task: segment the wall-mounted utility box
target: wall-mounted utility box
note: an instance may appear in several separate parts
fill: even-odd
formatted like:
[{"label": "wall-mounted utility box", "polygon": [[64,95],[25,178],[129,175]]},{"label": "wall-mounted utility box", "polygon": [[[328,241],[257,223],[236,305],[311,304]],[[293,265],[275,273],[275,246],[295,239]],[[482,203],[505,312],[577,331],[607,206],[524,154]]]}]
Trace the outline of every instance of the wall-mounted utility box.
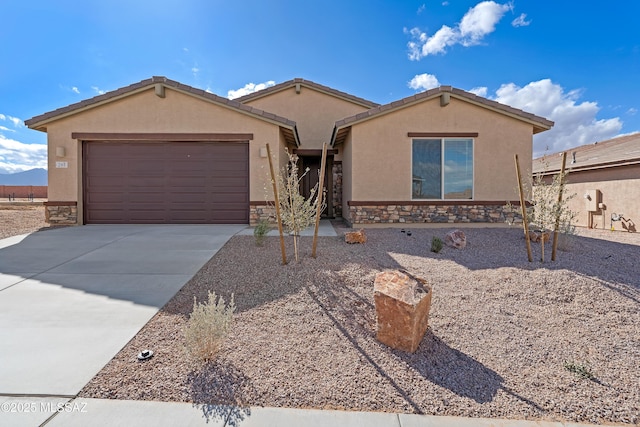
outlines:
[{"label": "wall-mounted utility box", "polygon": [[590,212],[599,212],[599,204],[602,203],[602,195],[600,190],[595,189],[593,190],[587,190],[586,195],[585,193],[586,210]]}]

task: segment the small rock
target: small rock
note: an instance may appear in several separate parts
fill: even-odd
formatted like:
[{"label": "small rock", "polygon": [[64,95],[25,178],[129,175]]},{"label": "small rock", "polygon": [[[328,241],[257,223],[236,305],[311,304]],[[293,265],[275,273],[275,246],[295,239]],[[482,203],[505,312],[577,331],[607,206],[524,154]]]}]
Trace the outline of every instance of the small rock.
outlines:
[{"label": "small rock", "polygon": [[550,238],[550,233],[548,232],[536,231],[529,231],[528,237],[529,236],[530,241],[535,243],[540,242],[541,238],[542,240],[543,238],[544,242],[548,242]]},{"label": "small rock", "polygon": [[357,231],[347,232],[345,234],[345,242],[351,244],[360,243],[364,243],[368,240],[367,239],[364,229],[361,229]]},{"label": "small rock", "polygon": [[463,231],[459,230],[453,230],[445,235],[444,241],[447,246],[452,247],[459,249],[465,248],[467,242],[466,237]]}]

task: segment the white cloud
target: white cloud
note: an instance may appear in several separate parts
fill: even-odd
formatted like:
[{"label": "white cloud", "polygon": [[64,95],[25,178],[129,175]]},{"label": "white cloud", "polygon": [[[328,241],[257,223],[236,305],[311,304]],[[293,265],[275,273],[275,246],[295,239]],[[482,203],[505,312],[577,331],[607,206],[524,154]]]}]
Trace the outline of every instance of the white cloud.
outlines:
[{"label": "white cloud", "polygon": [[527,15],[523,12],[519,17],[515,18],[511,23],[513,27],[518,27],[527,26],[531,24],[531,20],[527,21],[526,19]]},{"label": "white cloud", "polygon": [[74,93],[79,94],[80,92],[78,88],[74,86],[74,87],[71,88],[71,89]]},{"label": "white cloud", "polygon": [[415,90],[426,90],[441,86],[436,76],[429,74],[425,73],[423,74],[417,75],[408,82],[408,87],[409,87]]},{"label": "white cloud", "polygon": [[198,77],[197,76],[200,70],[197,66],[197,65],[191,68],[191,72],[193,73],[194,77]]},{"label": "white cloud", "polygon": [[637,114],[638,110],[638,109],[632,107],[627,110],[627,114],[629,115],[633,115]]},{"label": "white cloud", "polygon": [[486,87],[477,87],[470,89],[469,92],[481,97],[487,97],[488,92],[488,88]]},{"label": "white cloud", "polygon": [[484,1],[471,8],[463,18],[459,25],[459,30],[462,37],[461,43],[465,46],[478,44],[485,35],[492,33],[495,29],[496,24],[500,21],[506,11],[510,10],[512,6],[508,4],[498,4],[492,1]]},{"label": "white cloud", "polygon": [[12,123],[14,127],[18,128],[22,126],[22,120],[16,117],[10,116],[11,115],[0,114],[0,120],[4,121],[8,121]]},{"label": "white cloud", "polygon": [[444,25],[430,37],[418,28],[411,29],[408,33],[412,36],[413,40],[408,43],[409,53],[409,60],[419,60],[429,55],[444,54],[447,48],[456,44],[460,44],[466,47],[479,44],[486,35],[495,31],[495,27],[507,11],[512,9],[512,4],[499,4],[493,1],[484,1],[469,9],[460,22],[453,27]]},{"label": "white cloud", "polygon": [[580,90],[574,90],[567,92],[559,85],[553,83],[549,78],[538,81],[532,82],[523,87],[519,87],[513,83],[503,84],[496,92],[495,100],[499,102],[537,115],[556,122],[551,130],[543,132],[534,136],[534,157],[542,156],[547,148],[549,153],[561,151],[578,146],[615,137],[622,128],[622,121],[618,117],[607,119],[597,119],[597,115],[600,109],[596,102],[585,101],[580,103],[576,102],[582,95]]},{"label": "white cloud", "polygon": [[94,90],[95,93],[99,95],[101,95],[105,93],[105,91],[100,89],[96,86],[91,86],[92,90]]},{"label": "white cloud", "polygon": [[424,3],[418,8],[417,13],[417,14],[421,14],[426,9],[426,5]]},{"label": "white cloud", "polygon": [[246,84],[245,86],[239,89],[235,90],[229,90],[227,96],[229,99],[233,99],[247,95],[267,88],[275,85],[275,81],[271,80],[266,82],[257,84],[251,83]]},{"label": "white cloud", "polygon": [[0,134],[0,172],[5,173],[12,173],[19,172],[35,168],[47,168],[47,146],[43,144],[26,144],[6,137]]},{"label": "white cloud", "polygon": [[10,129],[4,126],[0,126],[0,131],[6,131],[15,132],[15,130],[14,129]]},{"label": "white cloud", "polygon": [[448,1],[444,1],[443,3],[442,1],[442,6],[448,6],[449,4],[449,2]]}]

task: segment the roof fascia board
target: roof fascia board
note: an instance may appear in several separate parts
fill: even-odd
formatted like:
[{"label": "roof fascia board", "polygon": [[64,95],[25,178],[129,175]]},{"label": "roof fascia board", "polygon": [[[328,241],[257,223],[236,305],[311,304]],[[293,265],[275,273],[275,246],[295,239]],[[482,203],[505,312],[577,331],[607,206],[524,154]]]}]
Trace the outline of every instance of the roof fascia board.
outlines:
[{"label": "roof fascia board", "polygon": [[174,90],[183,94],[188,95],[207,102],[223,107],[232,111],[241,113],[252,118],[262,120],[281,127],[289,128],[293,131],[296,127],[296,124],[286,124],[281,121],[275,120],[265,116],[247,110],[244,108],[254,108],[240,103],[238,107],[217,101],[190,91],[181,89],[180,87],[166,86],[167,89]]},{"label": "roof fascia board", "polygon": [[467,97],[458,95],[454,93],[451,93],[451,97],[465,101],[469,103],[498,113],[527,123],[544,130],[549,130],[552,126],[546,124],[532,119],[529,119],[520,115],[483,103],[474,100]]},{"label": "roof fascia board", "polygon": [[[363,115],[361,118],[341,124],[337,126],[337,130],[348,127],[379,117],[381,117],[387,114],[406,108],[422,102],[425,102],[432,99],[440,97],[440,93],[436,93],[436,94],[416,100],[408,101],[404,102],[395,106],[391,107],[392,103],[380,107],[387,107],[372,115],[370,114],[363,116],[369,112],[359,113]],[[379,106],[374,108],[380,108]],[[335,123],[339,123],[339,121]]]},{"label": "roof fascia board", "polygon": [[[580,166],[576,166],[567,168],[568,174],[574,172],[578,172],[614,168],[612,167],[632,166],[640,164],[640,158],[635,158],[637,159],[632,159],[620,161],[614,161],[603,163],[588,165]],[[540,174],[541,176],[545,176],[558,174],[560,170],[556,168],[545,171],[534,171],[533,174]]]},{"label": "roof fascia board", "polygon": [[[406,98],[405,100],[396,101],[397,105],[393,105],[393,102],[385,106],[377,107],[381,110],[373,114],[369,114],[358,119],[340,124],[336,127],[340,129],[358,124],[362,122],[377,118],[385,115],[420,103],[429,101],[438,98],[444,93],[448,93],[451,97],[471,104],[526,123],[531,125],[535,128],[539,128],[541,131],[551,129],[552,125],[533,120],[522,116],[488,104],[476,101],[465,96],[459,95],[454,92],[444,91],[435,91],[433,94],[415,99]],[[335,122],[340,123],[341,121]]]},{"label": "roof fascia board", "polygon": [[305,80],[294,79],[266,89],[247,95],[236,99],[241,103],[250,102],[294,88],[300,87],[304,87],[348,102],[368,109],[373,108],[379,104],[362,99],[361,101],[355,97],[350,97],[349,94],[341,95],[340,91],[331,92],[331,90],[323,89],[320,85],[314,84]]},{"label": "roof fascia board", "polygon": [[[120,100],[129,96],[141,93],[147,90],[154,90],[156,84],[143,87],[115,96],[111,97],[104,100],[89,104],[84,106],[80,106],[77,108],[36,122],[30,123],[26,126],[31,129],[39,130],[49,123],[63,119],[70,116],[84,112],[115,101]],[[85,102],[83,100],[79,103]]]},{"label": "roof fascia board", "polygon": [[[325,90],[321,88],[309,85],[302,82],[301,85],[310,89],[312,89],[321,93],[338,98],[353,104],[364,107],[368,109],[372,108],[371,103],[367,103],[359,101],[355,99],[344,96]],[[378,105],[377,103],[373,105]]]},{"label": "roof fascia board", "polygon": [[[161,82],[155,82],[146,86],[132,90],[117,96],[110,97],[107,99],[100,101],[66,112],[60,114],[41,121],[29,124],[28,128],[39,130],[44,129],[46,124],[105,105],[114,101],[120,100],[133,95],[152,90],[156,91],[159,84],[166,89],[169,89],[228,109],[233,111],[238,112],[253,118],[268,122],[275,125],[292,129],[296,134],[296,140],[297,138],[296,124],[288,124],[245,110],[245,108],[253,108],[248,106],[238,103],[239,107],[232,106],[198,94],[175,86],[165,84]],[[296,142],[299,146],[299,141]]]}]

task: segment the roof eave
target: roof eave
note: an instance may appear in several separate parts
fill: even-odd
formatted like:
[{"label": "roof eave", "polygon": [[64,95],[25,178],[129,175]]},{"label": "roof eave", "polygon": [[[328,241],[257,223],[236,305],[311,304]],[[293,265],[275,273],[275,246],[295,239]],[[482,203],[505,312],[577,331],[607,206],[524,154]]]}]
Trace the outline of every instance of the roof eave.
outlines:
[{"label": "roof eave", "polygon": [[458,94],[453,91],[451,97],[459,99],[480,107],[484,108],[529,124],[533,126],[533,133],[536,134],[551,129],[555,123],[549,120],[504,104],[484,98],[475,96],[483,101],[482,102],[468,96]]},{"label": "roof eave", "polygon": [[444,93],[448,93],[450,97],[478,106],[532,125],[534,134],[548,130],[553,127],[554,122],[527,112],[484,98],[475,95],[449,86],[441,86],[412,96],[370,109],[366,111],[336,122],[337,127],[351,126],[366,121],[424,102],[432,100],[439,97]]},{"label": "roof eave", "polygon": [[[50,112],[39,115],[25,121],[25,125],[30,129],[46,131],[46,124],[60,120],[70,116],[78,114],[127,97],[136,94],[152,89],[152,86],[146,86],[141,88],[115,96],[104,99],[100,101],[89,103],[85,100],[78,103],[70,104],[69,106],[59,108]],[[58,114],[52,115],[52,114],[59,110],[67,109],[74,105],[78,105],[78,107]],[[40,120],[39,118],[46,116],[49,116]],[[83,102],[87,105],[82,106]],[[89,100],[96,98],[89,98]]]},{"label": "roof eave", "polygon": [[300,78],[296,78],[264,89],[256,92],[251,93],[235,99],[237,101],[241,103],[245,103],[269,96],[285,90],[293,88],[297,85],[303,86],[330,96],[336,97],[346,101],[368,109],[373,108],[380,105],[380,104],[334,89],[319,84],[311,81]]},{"label": "roof eave", "polygon": [[[291,120],[240,103],[234,100],[229,100],[208,92],[162,77],[155,76],[151,78],[86,100],[39,115],[25,121],[28,128],[46,131],[46,124],[105,105],[111,102],[149,90],[157,90],[158,85],[196,98],[246,115],[264,121],[283,127],[287,127],[294,131],[296,143],[299,144],[295,122]],[[60,110],[60,114],[54,113]]]},{"label": "roof eave", "polygon": [[[614,161],[602,163],[598,163],[581,166],[567,166],[569,173],[605,169],[616,167],[631,166],[640,165],[640,158],[626,160]],[[539,171],[534,170],[532,174],[539,174],[542,176],[554,175],[560,172],[560,168],[555,168],[544,171],[538,170]]]}]

